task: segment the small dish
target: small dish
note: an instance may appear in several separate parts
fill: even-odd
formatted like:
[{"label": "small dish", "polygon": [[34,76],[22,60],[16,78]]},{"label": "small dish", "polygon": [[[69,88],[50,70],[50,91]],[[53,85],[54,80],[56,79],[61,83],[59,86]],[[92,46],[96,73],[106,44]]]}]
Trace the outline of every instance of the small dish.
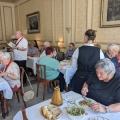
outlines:
[{"label": "small dish", "polygon": [[[90,107],[89,106],[97,101],[94,100],[89,98],[86,99],[89,101],[91,101],[87,103],[83,98],[78,98],[75,102],[75,104],[84,108],[85,109],[89,109]],[[82,102],[83,102],[83,103],[82,104]]]},{"label": "small dish", "polygon": [[[44,106],[41,108],[40,109],[40,113],[44,118],[48,119],[46,115],[45,116],[42,110],[43,107],[46,107],[48,111],[49,112],[51,113],[52,117],[53,118],[49,120],[52,120],[57,119],[61,117],[62,113],[61,109],[54,105],[50,105],[52,104]],[[49,114],[50,113],[48,113],[48,114]]]},{"label": "small dish", "polygon": [[82,107],[76,106],[72,106],[67,108],[66,107],[66,111],[68,116],[71,120],[80,120],[84,117],[85,113],[85,111]]}]

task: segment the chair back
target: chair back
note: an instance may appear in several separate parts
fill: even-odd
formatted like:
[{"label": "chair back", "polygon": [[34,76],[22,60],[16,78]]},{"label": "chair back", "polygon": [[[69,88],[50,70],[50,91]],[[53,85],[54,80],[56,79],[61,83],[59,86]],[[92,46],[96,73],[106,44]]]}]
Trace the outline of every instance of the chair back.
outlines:
[{"label": "chair back", "polygon": [[61,52],[57,53],[57,54],[55,58],[59,61],[63,61],[65,58],[64,52]]},{"label": "chair back", "polygon": [[[47,80],[46,79],[46,65],[38,64],[36,64],[36,69],[37,77],[38,81],[40,78],[42,82],[42,78],[43,80]],[[45,74],[42,76],[42,75],[43,71],[44,73]],[[44,79],[43,78],[44,75],[44,78]]]},{"label": "chair back", "polygon": [[20,69],[20,76],[21,86],[23,83],[24,72],[24,68],[23,67],[19,67]]}]

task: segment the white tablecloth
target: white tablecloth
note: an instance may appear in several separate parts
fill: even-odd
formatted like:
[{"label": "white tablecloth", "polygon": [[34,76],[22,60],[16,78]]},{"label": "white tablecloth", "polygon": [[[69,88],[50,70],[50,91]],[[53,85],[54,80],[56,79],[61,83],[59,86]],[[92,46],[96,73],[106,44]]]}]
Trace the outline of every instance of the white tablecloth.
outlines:
[{"label": "white tablecloth", "polygon": [[8,82],[6,82],[1,76],[0,78],[0,91],[3,91],[4,98],[8,99],[12,99],[13,94],[12,90],[9,85]]},{"label": "white tablecloth", "polygon": [[[68,62],[67,65],[66,62],[63,62],[64,61],[60,62],[60,64],[64,65],[63,68],[59,71],[64,74],[64,78],[66,83],[66,86],[68,86],[68,84],[70,84],[70,82],[73,76],[73,77],[77,69],[73,68],[70,64],[70,62]],[[66,65],[65,65],[66,64]]]},{"label": "white tablecloth", "polygon": [[[35,105],[26,109],[26,112],[28,120],[46,120],[42,115],[41,117],[40,111],[39,113],[41,107],[45,105],[47,105],[51,102],[51,98],[50,100],[45,101]],[[120,112],[118,113],[108,113],[104,114],[97,112],[94,111],[90,109],[85,111],[89,114],[87,116],[86,114],[82,120],[87,120],[91,117],[96,116],[101,116],[109,119],[110,120],[119,120],[120,118]],[[63,105],[59,107],[62,111],[62,116],[57,120],[70,120],[68,117],[66,112],[64,108],[63,110],[63,108],[68,106],[66,102],[67,101],[63,101]],[[66,96],[69,97],[67,96],[72,96],[72,97],[75,101],[76,99],[81,97],[81,95],[73,92],[71,91],[65,94],[63,94],[63,98],[66,98]],[[21,111],[20,111],[14,116],[13,120],[23,120]]]},{"label": "white tablecloth", "polygon": [[29,57],[28,55],[26,63],[26,67],[28,67],[32,69],[34,74],[35,76],[36,74],[36,63],[38,63],[38,59],[40,58],[36,57]]}]

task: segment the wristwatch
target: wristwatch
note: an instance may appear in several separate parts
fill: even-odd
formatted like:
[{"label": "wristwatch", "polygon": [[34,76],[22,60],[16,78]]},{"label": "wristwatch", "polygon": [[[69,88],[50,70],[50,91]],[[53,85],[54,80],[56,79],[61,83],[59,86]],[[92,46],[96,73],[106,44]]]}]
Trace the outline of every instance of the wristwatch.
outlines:
[{"label": "wristwatch", "polygon": [[106,113],[110,113],[110,111],[109,107],[105,106],[106,110]]}]

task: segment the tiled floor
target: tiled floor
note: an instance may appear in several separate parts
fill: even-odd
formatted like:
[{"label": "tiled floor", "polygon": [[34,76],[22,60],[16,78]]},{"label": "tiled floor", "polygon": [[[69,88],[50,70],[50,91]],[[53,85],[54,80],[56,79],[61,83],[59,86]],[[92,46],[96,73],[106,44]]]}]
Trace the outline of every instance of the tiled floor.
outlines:
[{"label": "tiled floor", "polygon": [[[36,96],[36,92],[37,86],[36,82],[37,82],[35,77],[30,77],[31,82],[34,89],[35,95],[33,99],[27,102],[26,103],[27,107],[29,107],[34,105],[43,101],[42,99],[43,89],[43,85],[41,82],[39,89],[39,94],[37,98]],[[13,95],[12,101],[11,99],[10,102],[10,108],[11,110],[10,111],[9,116],[6,117],[5,120],[13,120],[13,118],[17,112],[23,108],[24,108],[24,106],[22,101],[21,99],[19,104],[17,101],[16,95]],[[51,92],[46,92],[45,100],[50,99],[51,98],[53,93]],[[30,90],[30,87],[28,86],[28,82],[26,86],[25,84],[25,91]],[[0,119],[0,120],[4,120],[1,116]]]}]

